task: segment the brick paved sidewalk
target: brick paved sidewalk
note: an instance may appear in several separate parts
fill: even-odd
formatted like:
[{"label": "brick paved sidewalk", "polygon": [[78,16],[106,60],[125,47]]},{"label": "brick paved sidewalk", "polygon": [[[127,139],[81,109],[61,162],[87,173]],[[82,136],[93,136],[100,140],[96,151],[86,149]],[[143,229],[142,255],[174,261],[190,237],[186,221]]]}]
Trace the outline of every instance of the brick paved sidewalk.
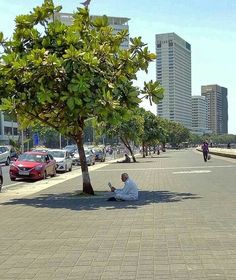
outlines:
[{"label": "brick paved sidewalk", "polygon": [[[76,280],[84,279],[88,280],[143,279],[200,279],[236,279],[236,251],[235,218],[236,214],[233,182],[229,181],[226,189],[222,190],[220,179],[216,178],[218,185],[210,178],[206,180],[211,173],[200,176],[194,175],[179,176],[176,172],[184,170],[197,171],[204,170],[201,154],[185,151],[177,151],[162,154],[158,157],[138,158],[139,163],[123,164],[112,163],[90,173],[96,195],[92,197],[81,197],[75,196],[75,192],[81,187],[81,177],[76,177],[26,197],[13,199],[0,204],[1,214],[0,243],[0,280],[7,280],[29,279],[34,280]],[[106,202],[107,181],[111,181],[115,185],[121,185],[120,174],[126,170],[141,188],[140,200],[135,202]],[[213,159],[209,166],[210,172],[216,169],[219,176],[222,163],[218,159]],[[236,165],[228,160],[225,170],[227,176]]]}]

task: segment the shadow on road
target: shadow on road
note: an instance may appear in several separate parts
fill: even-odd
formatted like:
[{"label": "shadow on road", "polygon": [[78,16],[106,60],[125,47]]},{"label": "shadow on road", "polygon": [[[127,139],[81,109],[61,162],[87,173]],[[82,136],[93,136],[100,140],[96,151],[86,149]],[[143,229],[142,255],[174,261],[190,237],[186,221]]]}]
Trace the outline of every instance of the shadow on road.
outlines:
[{"label": "shadow on road", "polygon": [[110,165],[115,165],[113,164],[120,165],[129,165],[127,166],[134,164],[132,165],[140,163],[144,164],[147,163],[152,163],[157,162],[153,159],[157,158],[161,159],[166,158],[170,158],[167,156],[158,156],[154,157],[156,156],[152,157],[146,158],[142,161],[142,160],[139,159],[141,158],[136,159],[136,162],[130,161],[132,162],[118,162],[118,161],[110,163]]},{"label": "shadow on road", "polygon": [[140,191],[138,201],[107,201],[108,196],[108,192],[96,192],[96,196],[80,196],[75,193],[47,194],[43,194],[39,196],[31,198],[27,198],[13,199],[11,201],[5,202],[0,205],[21,205],[30,206],[38,208],[48,208],[61,209],[63,208],[77,211],[84,210],[95,210],[105,208],[108,210],[117,209],[136,209],[148,204],[157,203],[165,203],[182,202],[187,199],[197,199],[202,198],[196,194],[188,193],[183,193],[164,191]]}]

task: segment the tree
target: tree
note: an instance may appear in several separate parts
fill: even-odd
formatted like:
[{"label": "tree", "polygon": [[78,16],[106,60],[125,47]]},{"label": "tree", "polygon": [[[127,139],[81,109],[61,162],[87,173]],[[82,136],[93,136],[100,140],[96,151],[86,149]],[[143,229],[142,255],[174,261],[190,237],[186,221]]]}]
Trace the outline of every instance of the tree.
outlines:
[{"label": "tree", "polygon": [[202,140],[202,136],[195,134],[191,133],[190,136],[190,142],[195,145],[198,144],[202,143],[203,141]]},{"label": "tree", "polygon": [[168,121],[167,126],[169,137],[168,136],[168,141],[171,145],[175,147],[176,146],[180,146],[178,145],[182,142],[187,142],[190,138],[190,131],[185,127],[181,124],[173,121]]},{"label": "tree", "polygon": [[118,122],[117,123],[112,125],[108,123],[105,124],[103,131],[104,132],[106,131],[107,135],[111,137],[118,136],[127,149],[128,149],[133,160],[133,162],[136,162],[136,160],[131,143],[131,142],[136,143],[140,143],[143,134],[144,122],[143,116],[140,114],[140,110],[136,109],[135,111],[130,111],[128,116],[127,117],[122,119],[122,121]]},{"label": "tree", "polygon": [[154,115],[154,114],[149,111],[144,111],[146,110],[142,109],[141,108],[144,119],[144,131],[142,140],[143,152],[143,157],[145,157],[145,149],[147,155],[147,147],[151,145],[155,145],[161,142],[164,143],[167,136],[167,132],[166,132],[163,119]]},{"label": "tree", "polygon": [[[25,123],[32,126],[35,121],[40,122],[59,131],[64,136],[74,140],[77,144],[80,156],[83,182],[83,191],[90,194],[94,194],[87,167],[83,144],[83,137],[85,121],[91,118],[101,121],[108,118],[112,124],[116,122],[116,116],[123,116],[127,110],[137,107],[143,97],[148,98],[155,103],[158,99],[162,90],[157,82],[146,82],[142,91],[133,86],[133,80],[137,79],[136,74],[139,70],[147,71],[149,62],[155,60],[155,54],[149,52],[148,48],[142,41],[140,37],[132,39],[129,49],[125,50],[120,48],[121,44],[127,37],[127,29],[114,35],[106,16],[92,20],[89,14],[88,8],[78,8],[74,15],[74,20],[71,26],[67,26],[59,21],[50,21],[55,13],[60,11],[62,7],[55,7],[52,0],[44,0],[42,6],[34,8],[30,14],[17,16],[15,20],[16,24],[12,39],[5,39],[2,33],[0,33],[0,43],[4,51],[0,60],[0,81],[1,109],[15,112],[20,123]],[[139,97],[140,92],[144,95]]]}]

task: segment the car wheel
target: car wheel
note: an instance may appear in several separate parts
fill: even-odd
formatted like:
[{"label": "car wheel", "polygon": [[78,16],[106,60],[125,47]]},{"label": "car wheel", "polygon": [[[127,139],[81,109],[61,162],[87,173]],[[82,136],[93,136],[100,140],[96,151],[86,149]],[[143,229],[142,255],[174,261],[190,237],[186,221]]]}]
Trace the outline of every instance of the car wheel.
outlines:
[{"label": "car wheel", "polygon": [[70,171],[72,171],[72,163],[71,166],[69,170]]},{"label": "car wheel", "polygon": [[8,157],[5,163],[5,164],[7,167],[10,163],[10,158]]},{"label": "car wheel", "polygon": [[4,179],[0,178],[0,191],[1,193],[3,182],[3,180]]},{"label": "car wheel", "polygon": [[17,179],[13,177],[10,178],[11,181],[15,181]]}]

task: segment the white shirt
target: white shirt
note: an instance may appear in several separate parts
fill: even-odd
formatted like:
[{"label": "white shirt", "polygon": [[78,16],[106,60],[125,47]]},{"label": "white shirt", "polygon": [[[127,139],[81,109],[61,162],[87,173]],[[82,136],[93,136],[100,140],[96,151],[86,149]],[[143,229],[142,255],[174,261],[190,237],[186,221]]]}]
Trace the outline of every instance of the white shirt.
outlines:
[{"label": "white shirt", "polygon": [[115,192],[115,197],[119,199],[126,200],[137,200],[138,198],[138,188],[135,182],[129,178],[124,182],[124,187],[121,189],[116,189]]}]

